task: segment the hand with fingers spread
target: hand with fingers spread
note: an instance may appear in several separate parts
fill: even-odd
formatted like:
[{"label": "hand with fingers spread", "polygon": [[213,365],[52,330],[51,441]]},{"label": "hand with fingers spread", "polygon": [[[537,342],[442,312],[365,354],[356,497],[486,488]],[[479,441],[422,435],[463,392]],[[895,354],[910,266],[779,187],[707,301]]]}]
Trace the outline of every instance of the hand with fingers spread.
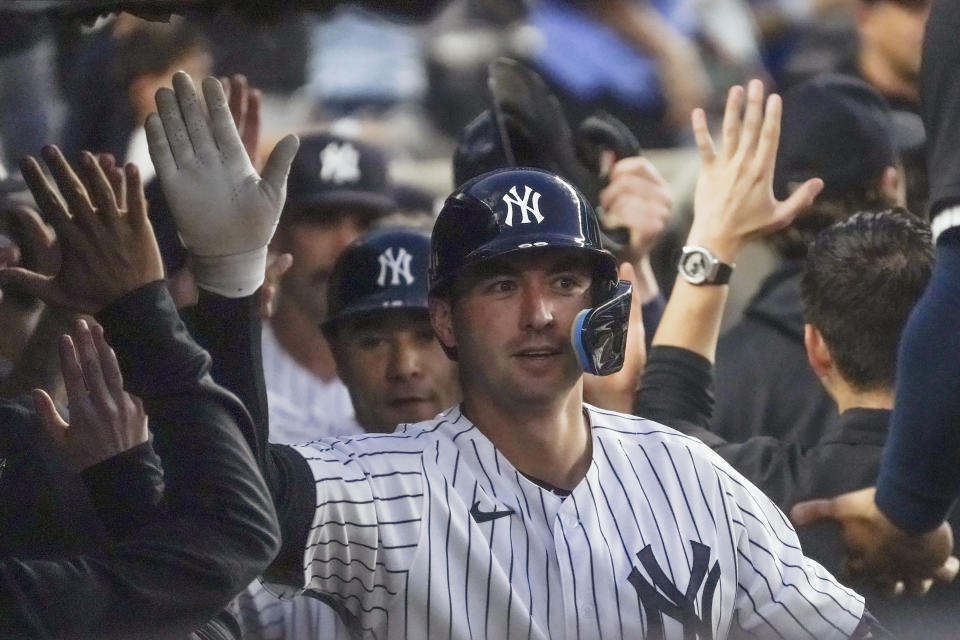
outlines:
[{"label": "hand with fingers spread", "polygon": [[770,95],[764,104],[764,89],[762,81],[754,80],[748,84],[744,114],[740,114],[745,90],[736,85],[730,89],[723,119],[721,149],[715,148],[708,129],[704,111],[698,108],[692,112],[692,123],[702,165],[695,192],[694,218],[687,244],[706,246],[725,262],[732,262],[748,240],[787,226],[799,212],[810,204],[823,187],[823,181],[817,178],[808,180],[785,201],[776,201],[772,186],[779,139],[782,102],[778,95]]},{"label": "hand with fingers spread", "polygon": [[85,313],[93,313],[127,293],[163,277],[162,263],[147,215],[146,204],[137,167],[129,163],[125,168],[125,183],[119,168],[110,166],[106,174],[101,165],[91,154],[84,152],[79,167],[80,175],[74,172],[56,146],[44,148],[43,157],[59,189],[59,195],[34,158],[28,157],[21,162],[22,173],[46,221],[54,228],[60,247],[60,264],[53,276],[17,267],[0,270],[0,284],[11,284],[52,304]]},{"label": "hand with fingers spread", "polygon": [[952,530],[948,522],[923,534],[911,534],[900,529],[890,521],[876,505],[874,498],[877,489],[872,487],[826,499],[811,500],[795,504],[789,515],[796,526],[803,526],[826,520],[834,520],[841,526],[847,554],[844,562],[847,572],[852,576],[869,578],[888,593],[895,595],[904,590],[916,594],[924,594],[934,582],[950,582],[956,577],[960,564],[957,558],[950,555],[953,544]]},{"label": "hand with fingers spread", "polygon": [[45,431],[64,449],[79,472],[147,441],[148,435],[147,418],[140,400],[124,391],[123,382],[116,355],[104,339],[102,326],[95,325],[91,328],[85,320],[78,320],[73,337],[63,335],[58,345],[70,416],[69,425],[59,414],[50,396],[41,389],[34,390],[33,397],[35,408]]},{"label": "hand with fingers spread", "polygon": [[290,134],[277,144],[266,163],[261,177],[255,170],[243,145],[220,82],[214,78],[204,79],[202,86],[209,116],[203,110],[192,81],[185,73],[179,72],[173,78],[174,91],[162,87],[156,94],[158,113],[149,115],[145,126],[151,155],[181,237],[193,257],[193,269],[199,286],[225,296],[240,297],[253,293],[263,281],[268,244],[274,232],[285,198],[287,173],[299,144],[297,137]]}]

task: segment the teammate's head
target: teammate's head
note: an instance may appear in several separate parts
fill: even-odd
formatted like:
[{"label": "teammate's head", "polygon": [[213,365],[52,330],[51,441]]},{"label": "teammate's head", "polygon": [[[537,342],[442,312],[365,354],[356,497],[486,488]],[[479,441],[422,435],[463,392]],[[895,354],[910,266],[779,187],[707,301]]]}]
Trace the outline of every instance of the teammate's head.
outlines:
[{"label": "teammate's head", "polygon": [[[888,209],[857,214],[820,232],[809,251],[801,286],[804,314],[807,325],[807,347],[812,365],[822,378],[832,369],[853,389],[860,392],[892,389],[894,380],[896,353],[900,335],[911,310],[921,295],[931,275],[933,260],[933,247],[928,226],[904,209]],[[819,354],[816,342],[823,340]]]},{"label": "teammate's head", "polygon": [[801,212],[789,227],[770,236],[769,242],[784,258],[802,258],[809,244],[820,230],[859,211],[904,205],[905,185],[895,149],[894,121],[886,101],[865,82],[838,74],[823,74],[794,87],[784,94],[781,137],[774,180],[774,191],[778,198],[784,198],[809,178],[820,177],[825,181],[824,189],[811,206]]},{"label": "teammate's head", "polygon": [[916,91],[918,87],[923,36],[930,9],[931,0],[861,0],[857,18],[857,29],[860,40],[859,61],[861,72],[875,83],[883,83],[891,87],[903,83]]},{"label": "teammate's head", "polygon": [[434,227],[431,243],[430,289],[432,321],[442,344],[461,362],[461,377],[465,386],[479,379],[507,393],[535,392],[540,380],[550,393],[576,382],[584,369],[611,372],[622,363],[629,300],[618,280],[615,259],[600,244],[598,224],[591,206],[573,186],[553,174],[534,169],[520,168],[490,172],[467,182],[447,199]]},{"label": "teammate's head", "polygon": [[143,21],[127,15],[116,20],[115,29],[117,53],[111,57],[111,72],[117,86],[125,88],[137,124],[141,124],[149,113],[155,110],[155,92],[161,87],[169,87],[174,71],[184,70],[198,83],[212,72],[213,59],[201,28],[181,16],[173,16],[167,23]]},{"label": "teammate's head", "polygon": [[359,237],[377,217],[392,210],[395,205],[385,155],[375,147],[327,133],[304,136],[290,170],[286,203],[272,246],[275,251],[292,253],[294,263],[282,278],[280,293],[280,306],[291,304],[305,312],[317,323],[323,322],[325,315],[327,281],[334,264],[344,248]]},{"label": "teammate's head", "polygon": [[456,365],[447,358],[435,337],[428,315],[428,279],[429,237],[414,229],[388,228],[370,232],[343,252],[332,271],[327,298],[327,319],[322,325],[335,357],[339,375],[349,390],[358,421],[368,431],[392,431],[398,423],[427,420],[459,400]]}]

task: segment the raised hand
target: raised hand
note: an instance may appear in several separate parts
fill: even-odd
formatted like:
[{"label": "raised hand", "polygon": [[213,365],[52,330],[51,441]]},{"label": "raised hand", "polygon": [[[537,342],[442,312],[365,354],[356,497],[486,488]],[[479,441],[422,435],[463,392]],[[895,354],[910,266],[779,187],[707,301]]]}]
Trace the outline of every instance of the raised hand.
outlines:
[{"label": "raised hand", "polygon": [[129,163],[125,169],[126,182],[120,190],[119,200],[115,189],[117,168],[111,170],[112,177],[108,178],[100,164],[91,154],[84,152],[80,162],[80,177],[69,165],[57,147],[48,145],[43,151],[43,157],[59,189],[59,195],[32,156],[21,161],[21,170],[44,218],[54,228],[60,247],[60,264],[53,276],[17,267],[0,270],[0,285],[12,284],[48,303],[76,311],[92,314],[123,295],[148,283],[162,279],[163,269],[159,253],[147,215],[147,208],[137,167]]},{"label": "raised hand", "polygon": [[626,227],[630,234],[629,248],[631,261],[635,262],[646,257],[662,234],[671,216],[673,202],[669,186],[656,168],[646,157],[634,156],[619,160],[611,168],[609,185],[600,192],[600,203],[604,210],[603,223],[609,227]]},{"label": "raised hand", "polygon": [[823,187],[823,181],[818,178],[810,179],[798,188],[787,200],[777,201],[773,193],[773,176],[779,141],[782,100],[775,94],[769,96],[764,107],[764,89],[762,81],[754,80],[748,84],[744,116],[740,115],[743,99],[743,87],[735,86],[730,89],[722,125],[722,143],[719,152],[713,145],[703,109],[695,109],[692,113],[692,123],[702,165],[695,192],[694,217],[688,243],[705,245],[722,260],[731,263],[748,240],[787,226],[799,212],[810,204]]},{"label": "raised hand", "polygon": [[150,152],[181,237],[194,258],[193,265],[198,285],[228,296],[249,295],[262,283],[266,260],[267,245],[273,234],[285,199],[287,174],[299,144],[297,137],[289,134],[277,144],[266,163],[261,177],[255,170],[244,147],[221,84],[216,78],[206,78],[201,85],[210,116],[203,111],[191,78],[179,71],[173,78],[173,90],[162,88],[156,94],[158,112],[147,117],[146,128]]},{"label": "raised hand", "polygon": [[134,447],[146,441],[148,437],[147,420],[141,401],[123,390],[123,382],[116,356],[104,339],[102,327],[95,325],[91,329],[85,320],[78,320],[73,337],[62,335],[58,347],[70,413],[70,423],[66,422],[59,414],[50,396],[40,388],[33,391],[34,404],[44,430],[67,454],[78,470],[82,470]]}]

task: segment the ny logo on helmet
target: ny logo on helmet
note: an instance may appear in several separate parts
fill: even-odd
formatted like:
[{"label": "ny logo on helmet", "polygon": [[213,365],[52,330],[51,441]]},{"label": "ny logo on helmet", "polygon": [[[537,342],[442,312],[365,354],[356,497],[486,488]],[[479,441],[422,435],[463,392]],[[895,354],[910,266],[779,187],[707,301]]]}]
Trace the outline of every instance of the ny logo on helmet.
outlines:
[{"label": "ny logo on helmet", "polygon": [[[521,223],[526,224],[531,222],[529,215],[532,214],[538,224],[544,219],[539,210],[539,200],[541,196],[538,192],[534,192],[529,186],[524,186],[524,194],[522,198],[518,194],[516,186],[513,186],[508,193],[503,195],[503,201],[506,202],[508,208],[505,223],[508,226],[513,226],[513,206],[517,205],[520,209],[522,216]],[[531,203],[531,194],[533,197]]]},{"label": "ny logo on helmet", "polygon": [[352,143],[346,142],[341,144],[330,141],[320,153],[321,170],[320,175],[321,180],[325,182],[332,182],[336,184],[341,184],[345,182],[355,182],[361,178],[359,167],[359,153]]},{"label": "ny logo on helmet", "polygon": [[396,286],[401,284],[400,279],[403,278],[405,285],[411,285],[415,280],[410,270],[412,255],[402,247],[394,253],[394,248],[390,247],[381,253],[378,259],[381,267],[377,281],[377,284],[382,287],[386,286],[387,278],[387,270],[389,269],[391,273],[389,286]]}]

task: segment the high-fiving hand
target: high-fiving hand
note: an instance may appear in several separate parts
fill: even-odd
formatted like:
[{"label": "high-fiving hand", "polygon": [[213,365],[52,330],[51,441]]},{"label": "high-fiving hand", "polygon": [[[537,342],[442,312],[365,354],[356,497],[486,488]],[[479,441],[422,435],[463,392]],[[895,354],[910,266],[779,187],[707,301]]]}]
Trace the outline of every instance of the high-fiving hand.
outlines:
[{"label": "high-fiving hand", "polygon": [[91,328],[85,320],[78,320],[72,336],[62,335],[58,346],[70,413],[69,424],[60,416],[51,398],[44,390],[36,389],[33,393],[34,404],[44,430],[67,454],[79,471],[148,441],[147,418],[140,400],[124,391],[122,378],[116,355],[104,339],[102,327],[95,325]]},{"label": "high-fiving hand", "polygon": [[695,109],[692,114],[692,125],[702,164],[694,199],[694,218],[687,244],[702,244],[712,250],[722,260],[730,263],[749,240],[787,226],[800,211],[810,205],[823,186],[823,181],[818,178],[810,179],[802,185],[785,201],[776,200],[772,187],[779,140],[782,105],[781,97],[775,94],[769,96],[764,107],[764,89],[762,81],[754,80],[748,84],[746,106],[742,119],[740,113],[743,102],[743,87],[733,86],[729,93],[722,125],[722,143],[719,152],[713,145],[703,109]]},{"label": "high-fiving hand", "polygon": [[220,83],[216,78],[206,78],[202,85],[208,113],[204,111],[191,79],[181,71],[173,77],[173,90],[162,88],[155,94],[158,112],[149,116],[145,124],[150,152],[181,237],[194,259],[193,266],[198,285],[226,296],[248,296],[262,284],[266,259],[267,245],[273,234],[285,199],[287,174],[299,145],[297,137],[289,134],[279,142],[267,160],[261,178],[251,164]]},{"label": "high-fiving hand", "polygon": [[76,311],[92,314],[123,295],[146,284],[163,278],[163,269],[159,253],[147,215],[147,208],[137,167],[129,163],[124,170],[101,162],[85,151],[79,164],[80,175],[74,172],[57,147],[48,145],[42,154],[59,189],[59,194],[45,176],[35,158],[27,157],[21,162],[21,170],[44,218],[54,228],[60,247],[60,263],[53,276],[15,267],[0,270],[0,284],[13,284],[48,303]]}]

